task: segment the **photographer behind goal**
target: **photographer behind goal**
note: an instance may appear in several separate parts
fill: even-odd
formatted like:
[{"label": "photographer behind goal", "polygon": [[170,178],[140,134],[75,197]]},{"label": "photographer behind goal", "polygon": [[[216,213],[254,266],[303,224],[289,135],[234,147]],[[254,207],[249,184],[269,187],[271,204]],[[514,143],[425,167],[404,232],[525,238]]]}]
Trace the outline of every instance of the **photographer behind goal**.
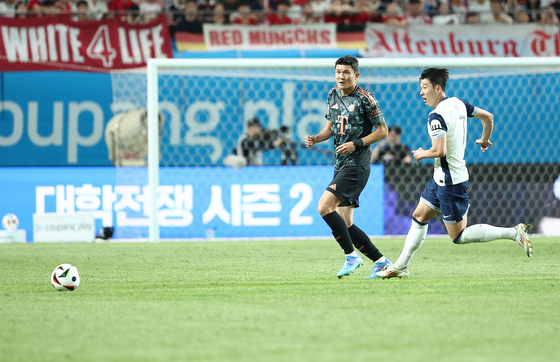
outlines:
[{"label": "photographer behind goal", "polygon": [[259,119],[254,118],[247,121],[247,131],[239,137],[236,149],[234,149],[234,153],[238,156],[243,156],[246,161],[246,165],[250,166],[255,165],[263,165],[262,155],[264,150],[270,150],[274,148],[280,148],[282,155],[282,165],[287,165],[289,161],[293,165],[297,164],[297,153],[294,146],[288,137],[289,127],[283,126],[278,130],[269,130],[263,129]]}]

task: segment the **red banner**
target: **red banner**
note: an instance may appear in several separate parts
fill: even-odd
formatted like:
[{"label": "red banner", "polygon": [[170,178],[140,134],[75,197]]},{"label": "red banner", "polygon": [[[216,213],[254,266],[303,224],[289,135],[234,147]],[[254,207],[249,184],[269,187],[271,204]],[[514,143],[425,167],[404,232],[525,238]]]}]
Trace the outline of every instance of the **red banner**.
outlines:
[{"label": "red banner", "polygon": [[103,71],[144,67],[148,58],[172,58],[172,52],[169,32],[165,16],[162,15],[152,21],[144,24],[133,25],[114,19],[109,20],[76,22],[71,20],[62,20],[56,17],[47,17],[35,19],[22,19],[0,18],[0,71],[42,70],[62,70]]}]

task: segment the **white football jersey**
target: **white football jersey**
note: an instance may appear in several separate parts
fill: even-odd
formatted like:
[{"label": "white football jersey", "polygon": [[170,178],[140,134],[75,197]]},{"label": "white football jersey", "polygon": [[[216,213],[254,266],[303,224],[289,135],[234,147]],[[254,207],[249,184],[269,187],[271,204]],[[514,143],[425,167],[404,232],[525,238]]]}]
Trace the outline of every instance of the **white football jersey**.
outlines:
[{"label": "white football jersey", "polygon": [[429,114],[428,121],[428,131],[432,141],[447,136],[447,154],[443,157],[435,159],[434,168],[434,179],[437,184],[441,186],[446,186],[453,185],[468,181],[469,177],[464,158],[467,134],[467,117],[474,117],[478,109],[467,102],[454,97],[447,97],[442,99],[435,109]]}]

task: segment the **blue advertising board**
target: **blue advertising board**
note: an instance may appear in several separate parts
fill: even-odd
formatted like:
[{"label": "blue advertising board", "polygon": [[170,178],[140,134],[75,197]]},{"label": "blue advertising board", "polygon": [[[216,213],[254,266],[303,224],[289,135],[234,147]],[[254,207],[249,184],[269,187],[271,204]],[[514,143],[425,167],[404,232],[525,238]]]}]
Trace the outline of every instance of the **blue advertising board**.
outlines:
[{"label": "blue advertising board", "polygon": [[[299,165],[332,165],[332,140],[308,149],[302,146],[305,135],[318,133],[325,125],[324,112],[327,93],[334,85],[334,73],[324,69],[301,71],[285,69],[240,71],[202,72],[196,70],[167,73],[160,75],[160,111],[163,117],[161,160],[163,165],[188,166],[223,165],[224,158],[230,155],[244,129],[247,118],[257,117],[268,130],[279,130],[283,125],[290,129],[289,138],[296,146]],[[76,72],[3,72],[0,83],[0,166],[111,166],[105,132],[108,122],[117,114],[131,108],[145,107],[146,95],[145,73],[103,74]],[[448,95],[462,98],[495,114],[495,131],[492,136],[495,147],[491,152],[482,153],[473,144],[483,131],[479,120],[469,120],[466,156],[467,163],[503,164],[516,163],[547,163],[560,161],[557,145],[560,131],[560,104],[554,96],[560,92],[560,77],[558,73],[529,74],[525,72],[506,74],[486,74],[480,72],[453,70]],[[362,69],[359,84],[374,93],[380,104],[388,125],[398,125],[403,129],[402,142],[412,149],[429,147],[430,142],[426,128],[427,115],[432,109],[423,103],[418,93],[418,69]],[[264,165],[280,165],[282,156],[281,150],[265,151]],[[497,89],[496,94],[487,94],[489,89]]]},{"label": "blue advertising board", "polygon": [[[162,168],[160,172],[160,185],[158,189],[158,219],[161,239],[185,239],[213,237],[224,238],[331,237],[330,230],[317,212],[317,204],[333,175],[333,166],[268,166],[264,167],[247,167],[240,170],[227,167],[208,167]],[[34,213],[60,213],[91,212],[96,219],[96,228],[115,226],[115,238],[148,238],[147,170],[142,168],[84,167],[53,167],[47,168],[25,167],[0,168],[0,183],[4,190],[0,204],[0,214],[15,213],[20,221],[20,228],[27,231],[28,241],[32,241],[33,229],[32,217]],[[384,192],[383,167],[374,165],[368,183],[360,198],[361,207],[356,210],[354,221],[369,235],[384,235]]]}]

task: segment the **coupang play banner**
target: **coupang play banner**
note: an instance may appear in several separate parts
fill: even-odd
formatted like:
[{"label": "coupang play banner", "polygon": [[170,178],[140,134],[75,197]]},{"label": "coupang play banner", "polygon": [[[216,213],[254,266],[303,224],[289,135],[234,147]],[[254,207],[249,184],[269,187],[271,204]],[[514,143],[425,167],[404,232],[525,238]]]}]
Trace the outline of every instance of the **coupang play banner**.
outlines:
[{"label": "coupang play banner", "polygon": [[166,17],[162,15],[146,24],[133,25],[114,19],[108,20],[80,22],[54,17],[47,17],[32,19],[20,19],[0,18],[0,69],[4,71],[43,70],[65,70],[100,71],[144,67],[148,58],[172,58],[172,50]]}]

